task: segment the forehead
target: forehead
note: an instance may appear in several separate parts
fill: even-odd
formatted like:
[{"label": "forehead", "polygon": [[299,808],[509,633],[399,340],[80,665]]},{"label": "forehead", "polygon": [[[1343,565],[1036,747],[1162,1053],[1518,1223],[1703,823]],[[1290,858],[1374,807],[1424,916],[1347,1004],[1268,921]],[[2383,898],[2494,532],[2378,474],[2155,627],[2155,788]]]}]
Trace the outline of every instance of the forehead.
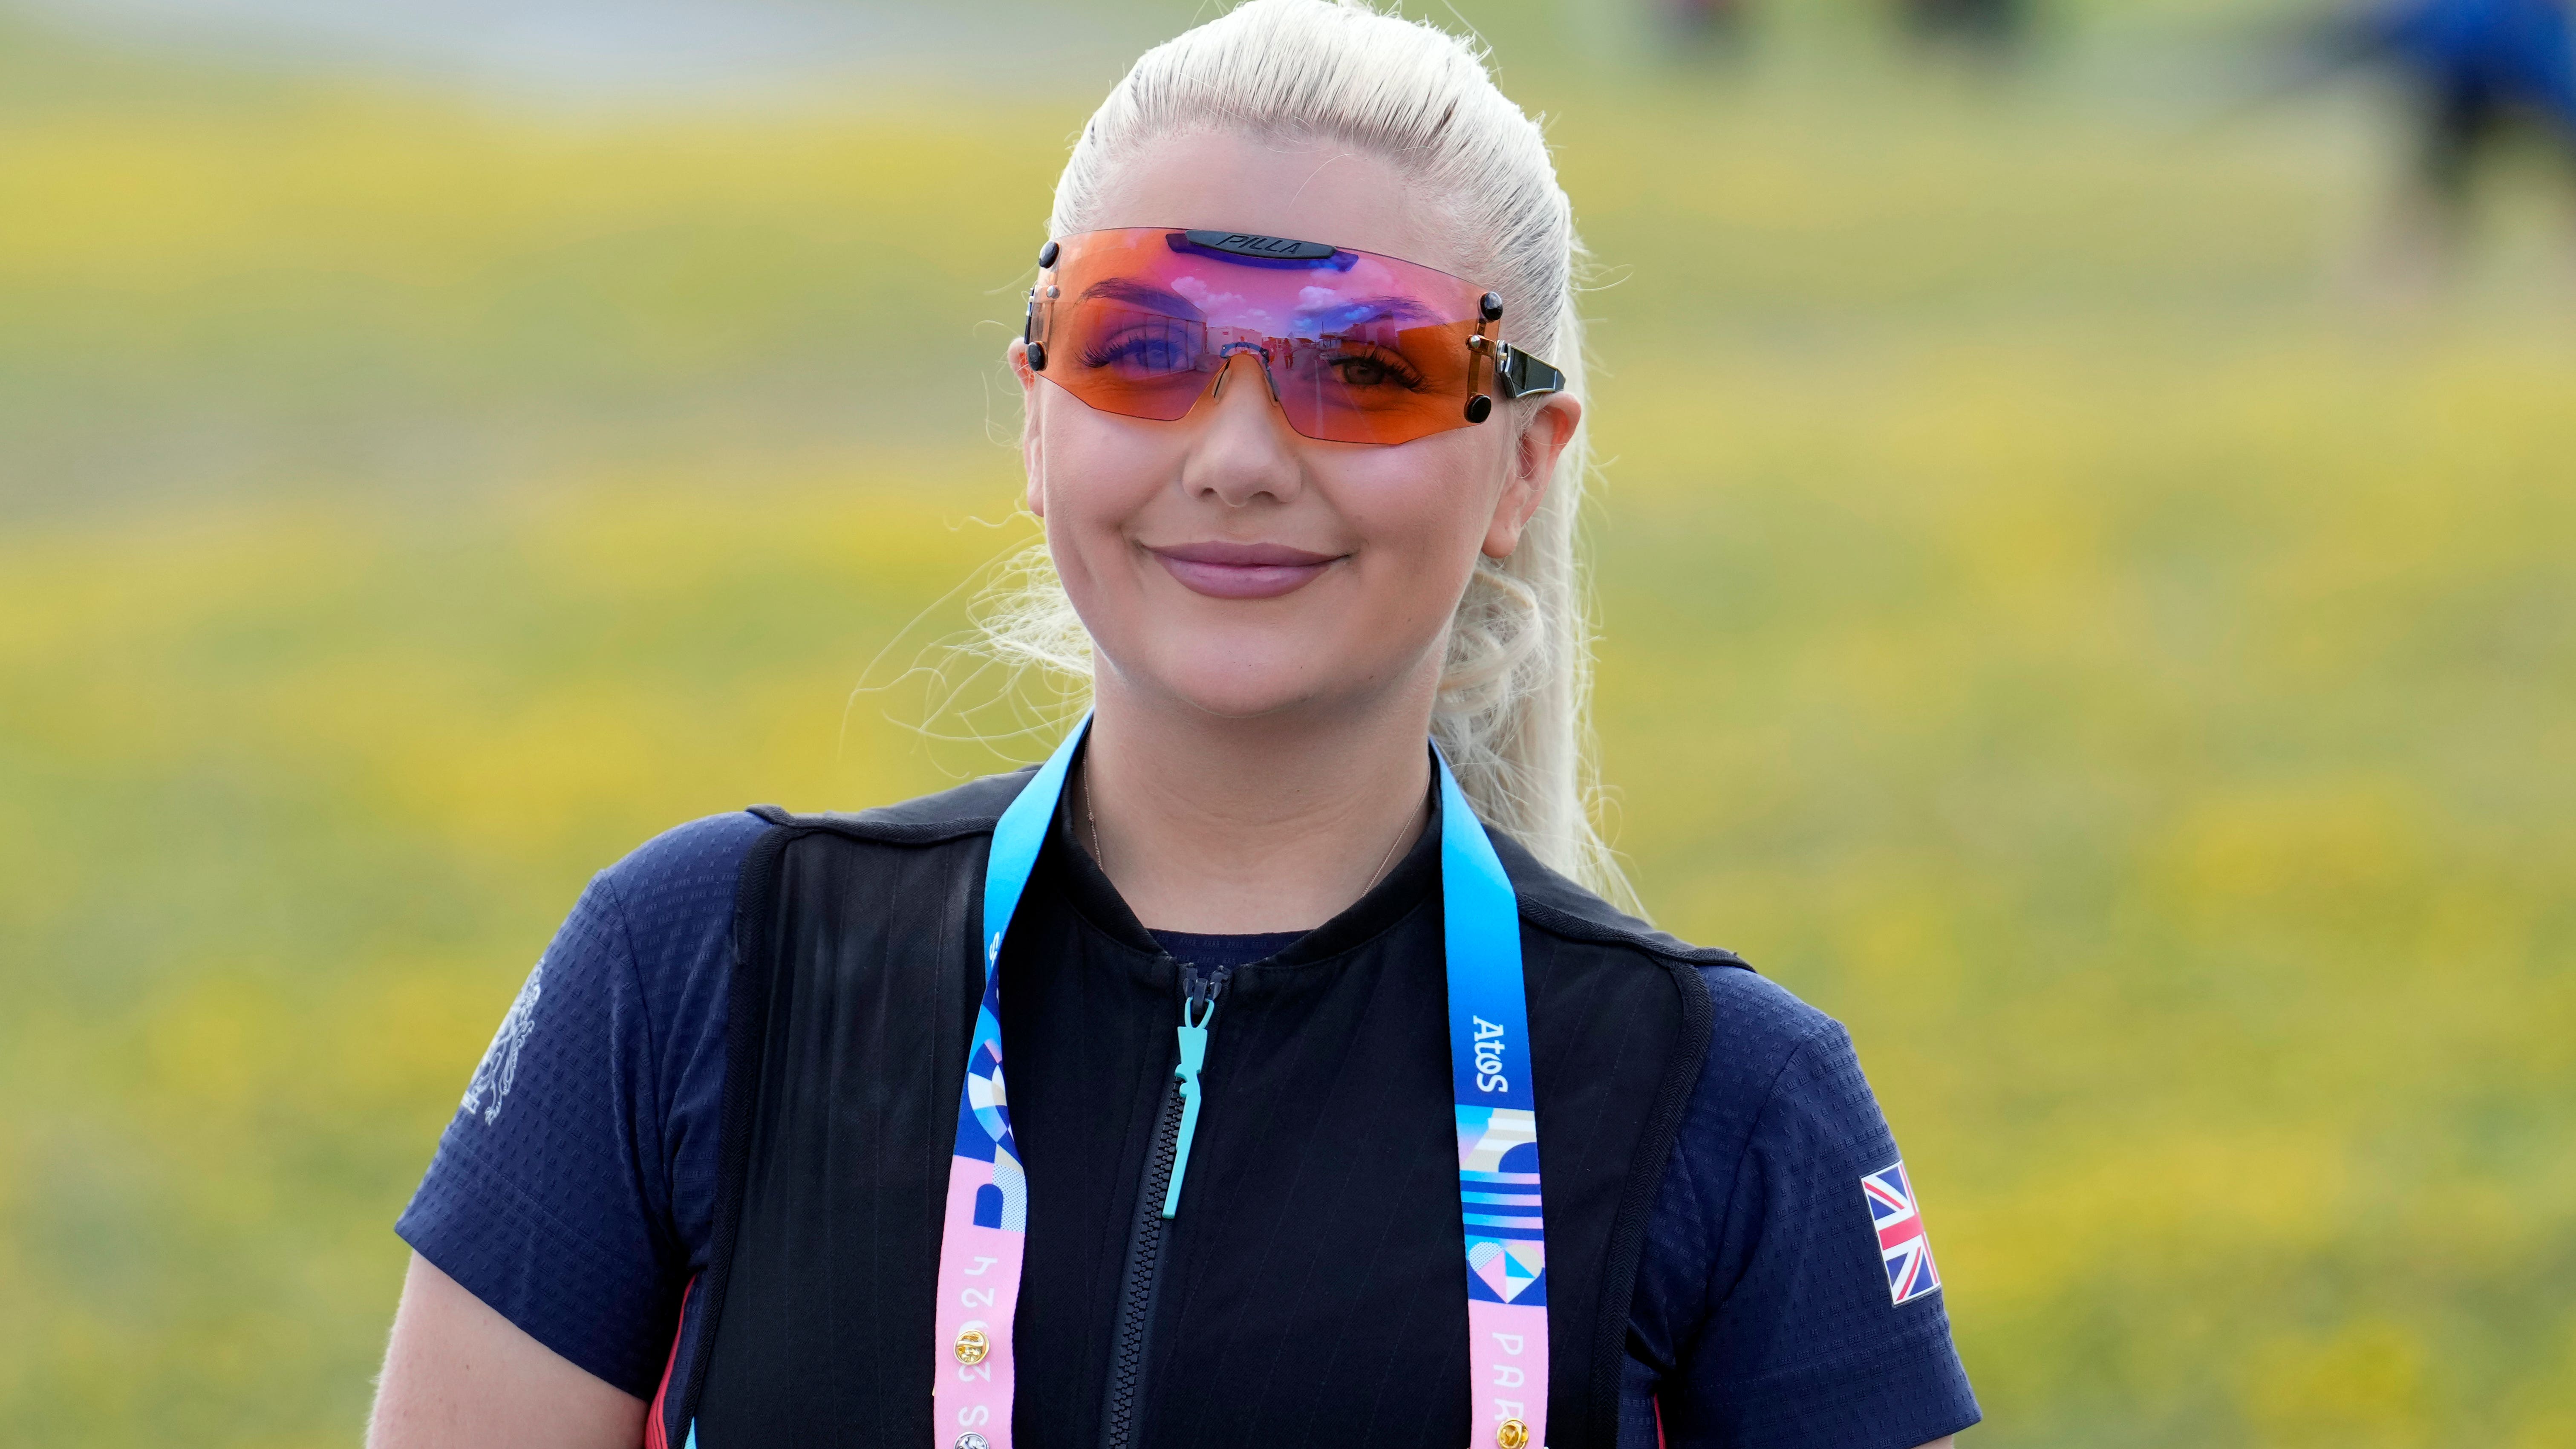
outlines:
[{"label": "forehead", "polygon": [[1093,226],[1102,229],[1163,226],[1251,233],[1311,241],[1392,256],[1463,276],[1468,268],[1455,243],[1419,202],[1418,189],[1401,170],[1380,158],[1336,144],[1288,142],[1224,133],[1203,133],[1158,139],[1127,158],[1108,177]]}]

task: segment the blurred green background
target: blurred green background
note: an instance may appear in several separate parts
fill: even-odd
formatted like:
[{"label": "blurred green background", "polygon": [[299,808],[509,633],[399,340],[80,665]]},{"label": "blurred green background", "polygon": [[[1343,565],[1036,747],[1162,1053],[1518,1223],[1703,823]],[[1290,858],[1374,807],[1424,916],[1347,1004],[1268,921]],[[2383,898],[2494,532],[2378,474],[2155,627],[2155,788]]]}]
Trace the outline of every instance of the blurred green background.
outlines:
[{"label": "blurred green background", "polygon": [[[1689,60],[1618,4],[1460,0],[1518,99],[1544,111],[1596,258],[1600,723],[1617,840],[1663,925],[1729,947],[1851,1025],[1919,1181],[1991,1445],[2571,1446],[2576,1419],[2576,224],[2533,168],[2498,179],[2475,247],[2431,282],[2383,255],[2398,133],[2366,87],[2241,109],[2275,4],[2150,0],[2057,7],[2018,66],[1908,54],[1863,0],[1774,4],[1741,56]],[[960,627],[977,571],[1017,546],[1015,397],[998,363],[1066,143],[1122,63],[1195,3],[556,7],[514,30],[489,7],[402,7],[61,1],[0,11],[0,1374],[0,1424],[31,1445],[353,1443],[405,1257],[389,1230],[499,1015],[588,874],[672,822],[761,800],[819,809],[891,801],[1039,750],[925,738],[926,695],[900,666]]]}]

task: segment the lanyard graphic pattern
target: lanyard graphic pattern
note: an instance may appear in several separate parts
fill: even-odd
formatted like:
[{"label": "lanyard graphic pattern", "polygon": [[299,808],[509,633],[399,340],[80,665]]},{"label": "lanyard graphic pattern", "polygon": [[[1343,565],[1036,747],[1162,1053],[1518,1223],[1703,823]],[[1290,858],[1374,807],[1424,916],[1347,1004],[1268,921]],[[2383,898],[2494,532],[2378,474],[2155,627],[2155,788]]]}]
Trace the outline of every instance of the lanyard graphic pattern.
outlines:
[{"label": "lanyard graphic pattern", "polygon": [[[1473,1449],[1528,1449],[1545,1444],[1548,1361],[1543,1201],[1516,899],[1491,844],[1446,764],[1435,756],[1442,805],[1441,874],[1472,1382]],[[1008,1112],[999,1022],[998,963],[1005,934],[1052,823],[1087,717],[1030,780],[996,824],[984,895],[984,982],[959,1106],[939,1261],[933,1449],[1010,1449],[1014,1382],[1012,1332],[1025,1245],[1027,1191]]]}]

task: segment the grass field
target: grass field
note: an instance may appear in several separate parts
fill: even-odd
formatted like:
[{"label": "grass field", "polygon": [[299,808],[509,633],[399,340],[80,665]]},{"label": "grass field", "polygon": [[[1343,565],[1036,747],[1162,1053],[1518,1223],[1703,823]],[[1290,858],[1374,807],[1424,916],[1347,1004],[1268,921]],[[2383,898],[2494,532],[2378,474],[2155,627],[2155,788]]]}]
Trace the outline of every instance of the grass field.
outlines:
[{"label": "grass field", "polygon": [[[2382,139],[2350,96],[2202,128],[2189,65],[2074,43],[1999,89],[1825,35],[1731,72],[1533,61],[1528,17],[1494,29],[1513,83],[1546,109],[1597,258],[1601,722],[1617,837],[1662,924],[1746,955],[1851,1025],[1922,1189],[1991,1446],[2559,1446],[2576,1433],[2576,284],[2536,190],[2500,200],[2493,244],[2448,288],[2401,297],[2366,281]],[[1080,97],[878,86],[849,105],[761,113],[549,114],[377,84],[196,71],[0,30],[0,1081],[0,1420],[30,1445],[319,1445],[353,1440],[403,1261],[389,1227],[520,977],[589,873],[674,821],[761,800],[855,808],[996,765],[992,751],[922,740],[917,693],[861,692],[962,621],[954,586],[1023,540],[997,355]]]}]

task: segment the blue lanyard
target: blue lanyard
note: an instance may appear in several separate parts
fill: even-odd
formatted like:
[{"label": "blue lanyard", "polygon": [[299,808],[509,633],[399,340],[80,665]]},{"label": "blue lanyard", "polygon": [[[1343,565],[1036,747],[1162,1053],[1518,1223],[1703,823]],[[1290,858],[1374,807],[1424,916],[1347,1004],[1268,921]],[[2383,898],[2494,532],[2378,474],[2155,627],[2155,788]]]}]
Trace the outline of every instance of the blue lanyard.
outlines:
[{"label": "blue lanyard", "polygon": [[[1486,834],[1444,760],[1434,755],[1441,800],[1441,877],[1474,1421],[1471,1449],[1543,1447],[1548,1373],[1543,1216],[1531,1060],[1516,897]],[[941,1245],[934,1401],[934,1449],[1009,1449],[1014,1379],[1012,1332],[1025,1239],[1027,1186],[1010,1122],[1002,1065],[998,965],[1006,933],[1055,817],[1072,760],[1090,724],[1087,717],[1033,776],[996,824],[986,878],[982,951],[985,977],[959,1108]],[[1185,1006],[1179,1031],[1185,1115],[1196,1115],[1196,1075],[1207,1050],[1206,1024]],[[1178,1212],[1177,1172],[1163,1212]]]}]

